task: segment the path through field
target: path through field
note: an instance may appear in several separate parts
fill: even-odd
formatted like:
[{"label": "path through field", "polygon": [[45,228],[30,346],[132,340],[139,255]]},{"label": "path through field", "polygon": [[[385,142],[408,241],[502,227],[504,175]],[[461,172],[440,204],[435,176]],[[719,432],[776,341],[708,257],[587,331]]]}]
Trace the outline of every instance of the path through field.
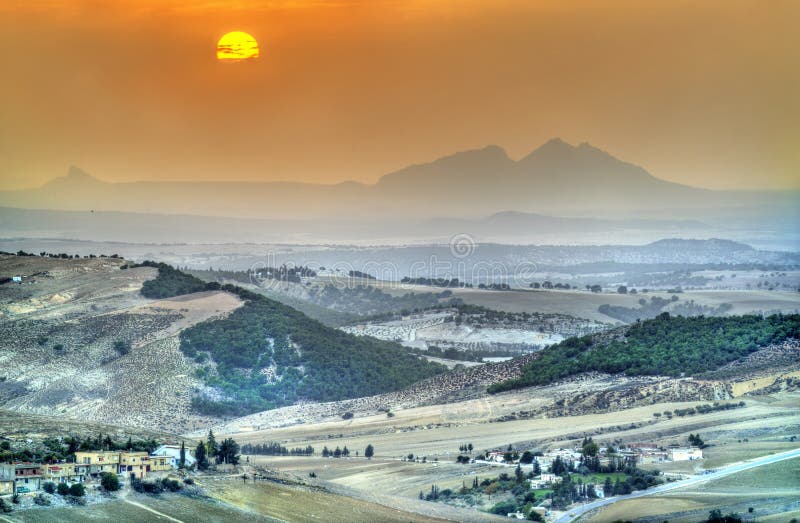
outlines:
[{"label": "path through field", "polygon": [[178,523],[184,523],[183,521],[175,518],[139,503],[128,499],[129,490],[125,490],[122,494],[119,499],[126,503],[150,512],[171,521]]}]

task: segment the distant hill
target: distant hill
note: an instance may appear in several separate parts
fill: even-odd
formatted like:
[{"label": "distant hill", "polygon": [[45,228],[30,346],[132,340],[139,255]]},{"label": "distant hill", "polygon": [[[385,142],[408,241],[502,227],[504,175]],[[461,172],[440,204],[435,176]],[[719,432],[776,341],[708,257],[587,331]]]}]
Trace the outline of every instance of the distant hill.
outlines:
[{"label": "distant hill", "polygon": [[656,178],[642,168],[620,160],[588,144],[573,146],[555,138],[518,161],[513,160],[498,146],[457,153],[428,163],[413,165],[384,176],[374,185],[347,182],[325,185],[284,182],[252,183],[236,182],[151,182],[107,183],[93,177],[76,167],[71,167],[66,177],[58,178],[36,189],[0,191],[0,205],[12,207],[87,211],[94,210],[280,219],[311,219],[324,217],[342,219],[470,217],[482,216],[510,210],[527,213],[632,216],[657,216],[673,220],[708,215],[709,210],[735,210],[739,216],[747,215],[750,222],[777,206],[797,210],[798,193],[714,191],[681,185]]},{"label": "distant hill", "polygon": [[581,373],[598,372],[613,374],[622,373],[631,376],[692,376],[716,370],[726,365],[742,360],[764,348],[800,338],[800,315],[776,315],[765,317],[753,315],[722,317],[672,317],[666,312],[653,319],[641,322],[609,332],[569,339],[545,349],[523,367],[522,376],[490,385],[489,392],[499,392],[537,385],[546,385]]},{"label": "distant hill", "polygon": [[292,404],[302,400],[331,401],[366,396],[399,389],[444,371],[445,367],[411,354],[399,344],[364,336],[354,336],[327,326],[288,306],[237,286],[208,283],[164,264],[148,262],[144,265],[158,268],[158,278],[145,282],[141,293],[147,297],[166,298],[195,292],[223,290],[236,296],[245,303],[226,317],[199,323],[183,331],[180,336],[180,350],[202,367],[195,373],[204,380],[208,388],[205,393],[193,398],[193,406],[202,413],[221,416],[242,415]]}]

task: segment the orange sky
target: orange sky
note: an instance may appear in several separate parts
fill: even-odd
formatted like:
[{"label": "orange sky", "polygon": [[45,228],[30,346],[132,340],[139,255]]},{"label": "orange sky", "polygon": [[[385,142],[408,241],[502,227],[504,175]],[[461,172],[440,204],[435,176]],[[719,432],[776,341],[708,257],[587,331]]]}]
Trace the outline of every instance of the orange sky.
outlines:
[{"label": "orange sky", "polygon": [[[350,179],[370,182],[386,172],[460,150],[497,143],[516,158],[556,135],[572,143],[588,141],[665,179],[714,188],[800,188],[800,1],[721,1],[408,0],[303,0],[178,2],[167,0],[3,0],[0,7],[0,188],[31,187],[64,173],[72,163],[105,180],[291,180],[329,182]],[[259,40],[261,56],[256,62],[220,63],[215,58],[217,38],[231,30],[244,30]]]}]

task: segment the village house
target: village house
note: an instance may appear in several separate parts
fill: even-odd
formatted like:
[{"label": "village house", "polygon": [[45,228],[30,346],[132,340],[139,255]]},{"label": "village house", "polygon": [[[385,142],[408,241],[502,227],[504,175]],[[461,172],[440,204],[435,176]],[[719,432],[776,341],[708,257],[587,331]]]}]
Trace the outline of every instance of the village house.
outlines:
[{"label": "village house", "polygon": [[581,459],[582,455],[578,450],[566,449],[559,449],[545,452],[543,455],[536,458],[542,468],[549,470],[556,458],[562,458],[560,460],[577,462]]},{"label": "village house", "polygon": [[77,451],[75,455],[76,474],[80,475],[87,479],[97,479],[104,472],[117,474],[120,462],[120,453],[117,451]]},{"label": "village house", "polygon": [[[154,450],[151,456],[151,460],[157,456],[167,458],[169,463],[168,464],[170,467],[175,469],[179,468],[180,460],[180,445],[162,445]],[[188,448],[185,448],[185,465],[188,467],[192,467],[196,462],[196,460]]]},{"label": "village house", "polygon": [[40,465],[35,463],[26,462],[24,463],[14,463],[15,475],[15,491],[20,493],[31,492],[39,490],[41,486],[41,477],[42,479]]},{"label": "village house", "polygon": [[664,450],[660,448],[654,443],[629,443],[626,448],[620,450],[620,454],[624,457],[631,457],[636,458],[637,462],[642,463],[660,463],[668,460],[668,453]]},{"label": "village house", "polygon": [[157,456],[149,455],[150,467],[149,472],[156,472],[171,471],[173,468],[171,463],[171,459],[167,456]]},{"label": "village house", "polygon": [[143,451],[124,451],[119,453],[119,468],[118,473],[127,477],[139,479],[144,479],[150,470],[150,465],[148,453]]},{"label": "village house", "polygon": [[674,447],[669,449],[669,456],[672,461],[683,461],[692,460],[703,459],[703,454],[702,449],[697,447],[683,448],[680,447],[676,448]]},{"label": "village house", "polygon": [[537,489],[546,488],[551,486],[562,481],[562,477],[555,474],[546,473],[542,473],[539,477],[535,478],[530,481],[530,485],[531,489]]},{"label": "village house", "polygon": [[82,483],[85,479],[82,473],[76,472],[76,463],[57,463],[55,464],[45,464],[41,465],[42,474],[44,479],[56,483]]},{"label": "village house", "polygon": [[487,453],[486,457],[486,461],[501,463],[505,462],[504,456],[505,452],[497,451],[492,451]]}]

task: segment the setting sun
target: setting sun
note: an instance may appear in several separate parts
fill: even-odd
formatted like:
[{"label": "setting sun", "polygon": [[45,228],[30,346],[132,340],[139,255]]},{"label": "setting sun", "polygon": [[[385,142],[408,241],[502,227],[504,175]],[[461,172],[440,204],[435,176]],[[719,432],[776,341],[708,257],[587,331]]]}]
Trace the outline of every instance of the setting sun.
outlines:
[{"label": "setting sun", "polygon": [[258,43],[252,35],[240,31],[228,32],[220,38],[217,44],[217,59],[223,61],[237,61],[251,59],[259,58],[259,50]]}]

